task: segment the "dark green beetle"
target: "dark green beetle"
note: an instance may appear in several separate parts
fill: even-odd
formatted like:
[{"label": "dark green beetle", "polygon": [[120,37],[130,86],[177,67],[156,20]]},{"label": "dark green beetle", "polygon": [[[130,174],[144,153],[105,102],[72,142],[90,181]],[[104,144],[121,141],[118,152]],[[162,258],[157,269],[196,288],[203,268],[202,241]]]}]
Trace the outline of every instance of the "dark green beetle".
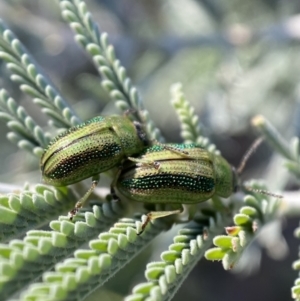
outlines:
[{"label": "dark green beetle", "polygon": [[143,225],[143,229],[150,220],[161,217],[181,212],[182,210],[182,204],[192,204],[205,201],[215,195],[223,197],[228,197],[236,191],[238,178],[236,171],[223,157],[211,153],[196,144],[168,144],[167,147],[162,145],[155,145],[145,150],[141,155],[136,158],[131,158],[126,163],[115,180],[113,186],[113,190],[117,197],[124,198],[146,203],[178,204],[179,210],[160,212],[149,212],[147,221]]}]

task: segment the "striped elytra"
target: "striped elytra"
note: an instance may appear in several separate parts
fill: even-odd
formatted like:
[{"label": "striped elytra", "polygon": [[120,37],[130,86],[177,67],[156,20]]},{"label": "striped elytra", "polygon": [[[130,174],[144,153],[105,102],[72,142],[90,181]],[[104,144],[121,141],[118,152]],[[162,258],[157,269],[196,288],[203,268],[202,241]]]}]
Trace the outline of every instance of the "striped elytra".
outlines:
[{"label": "striped elytra", "polygon": [[43,153],[40,164],[42,172],[42,176],[45,183],[55,186],[66,186],[97,175],[122,163],[125,158],[142,152],[149,144],[145,134],[141,126],[138,122],[132,122],[125,116],[110,116],[108,117],[98,116],[79,125],[71,128],[62,134],[53,139]]},{"label": "striped elytra", "polygon": [[[161,203],[184,204],[197,203],[208,200],[215,194],[222,197],[228,197],[236,190],[237,176],[235,171],[227,161],[222,157],[209,152],[195,144],[168,144],[171,149],[167,149],[160,145],[155,145],[149,148],[140,155],[135,163],[127,161],[116,182],[115,190],[118,197],[130,199],[140,202],[149,203]],[[172,148],[185,152],[186,155],[179,152],[173,152]],[[156,162],[156,164],[151,164],[151,162]]]}]

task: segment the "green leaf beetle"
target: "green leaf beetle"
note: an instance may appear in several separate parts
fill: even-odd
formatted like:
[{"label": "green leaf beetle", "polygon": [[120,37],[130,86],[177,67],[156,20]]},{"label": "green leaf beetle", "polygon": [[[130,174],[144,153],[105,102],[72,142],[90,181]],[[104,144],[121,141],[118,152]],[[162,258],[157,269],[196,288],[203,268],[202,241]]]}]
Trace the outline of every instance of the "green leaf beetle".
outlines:
[{"label": "green leaf beetle", "polygon": [[[221,156],[213,154],[196,144],[167,144],[171,149],[167,149],[161,145],[155,145],[145,150],[141,155],[126,162],[116,178],[112,186],[112,193],[118,198],[124,198],[146,203],[151,203],[174,204],[178,209],[170,211],[157,211],[148,213],[146,222],[142,225],[142,232],[150,220],[182,212],[182,204],[192,204],[205,201],[215,195],[222,197],[228,197],[236,191],[238,183],[238,176],[236,170]],[[179,152],[174,152],[173,149],[178,149]],[[182,150],[184,154],[180,152]]]},{"label": "green leaf beetle", "polygon": [[124,159],[130,156],[141,153],[150,143],[140,123],[131,121],[127,116],[110,116],[108,117],[98,116],[72,128],[54,138],[45,150],[41,158],[40,165],[42,172],[43,181],[47,184],[55,186],[65,186],[76,183],[87,178],[92,177],[92,186],[88,191],[77,203],[75,207],[70,213],[70,219],[75,214],[95,188],[99,180],[99,174],[121,164]]},{"label": "green leaf beetle", "polygon": [[252,189],[239,183],[239,177],[247,161],[263,140],[259,138],[253,144],[243,158],[239,167],[237,170],[232,166],[221,156],[209,152],[197,144],[170,144],[166,147],[163,145],[154,145],[148,148],[136,158],[130,158],[119,172],[112,185],[112,193],[114,197],[127,199],[145,203],[164,204],[171,204],[177,209],[169,211],[154,211],[147,214],[147,218],[142,226],[141,234],[149,221],[162,217],[180,213],[183,209],[182,204],[194,204],[206,201],[215,195],[226,198],[236,192],[238,188],[272,196],[282,199],[282,196],[271,193],[267,191]]}]

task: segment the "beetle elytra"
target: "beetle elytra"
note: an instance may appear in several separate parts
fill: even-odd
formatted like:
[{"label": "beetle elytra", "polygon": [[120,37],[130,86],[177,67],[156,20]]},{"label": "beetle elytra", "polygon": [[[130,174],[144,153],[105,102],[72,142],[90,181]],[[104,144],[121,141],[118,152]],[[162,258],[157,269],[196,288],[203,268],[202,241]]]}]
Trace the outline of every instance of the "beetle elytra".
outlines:
[{"label": "beetle elytra", "polygon": [[70,211],[70,219],[74,215],[87,199],[97,185],[99,178],[99,174],[121,164],[126,157],[138,154],[146,148],[150,144],[140,123],[131,121],[127,116],[110,116],[108,117],[98,116],[70,129],[53,139],[45,150],[40,161],[40,165],[42,172],[42,177],[45,183],[55,186],[65,186],[76,183],[87,178],[92,177],[92,186],[88,191],[77,203],[74,210]]}]

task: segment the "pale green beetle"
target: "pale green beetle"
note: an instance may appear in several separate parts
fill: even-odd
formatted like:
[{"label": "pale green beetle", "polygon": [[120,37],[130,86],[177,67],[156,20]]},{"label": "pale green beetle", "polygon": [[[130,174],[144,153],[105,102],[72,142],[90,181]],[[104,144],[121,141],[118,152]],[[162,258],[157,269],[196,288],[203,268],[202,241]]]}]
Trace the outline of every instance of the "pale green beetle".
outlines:
[{"label": "pale green beetle", "polygon": [[70,212],[70,219],[77,212],[97,185],[99,178],[99,174],[121,164],[124,159],[130,156],[140,154],[150,143],[140,123],[131,121],[127,116],[110,116],[108,117],[98,116],[79,125],[71,128],[51,141],[49,145],[45,150],[41,158],[40,165],[42,172],[43,181],[47,184],[55,186],[65,186],[76,183],[84,179],[92,177],[93,181],[90,189],[76,205],[75,209]]}]

